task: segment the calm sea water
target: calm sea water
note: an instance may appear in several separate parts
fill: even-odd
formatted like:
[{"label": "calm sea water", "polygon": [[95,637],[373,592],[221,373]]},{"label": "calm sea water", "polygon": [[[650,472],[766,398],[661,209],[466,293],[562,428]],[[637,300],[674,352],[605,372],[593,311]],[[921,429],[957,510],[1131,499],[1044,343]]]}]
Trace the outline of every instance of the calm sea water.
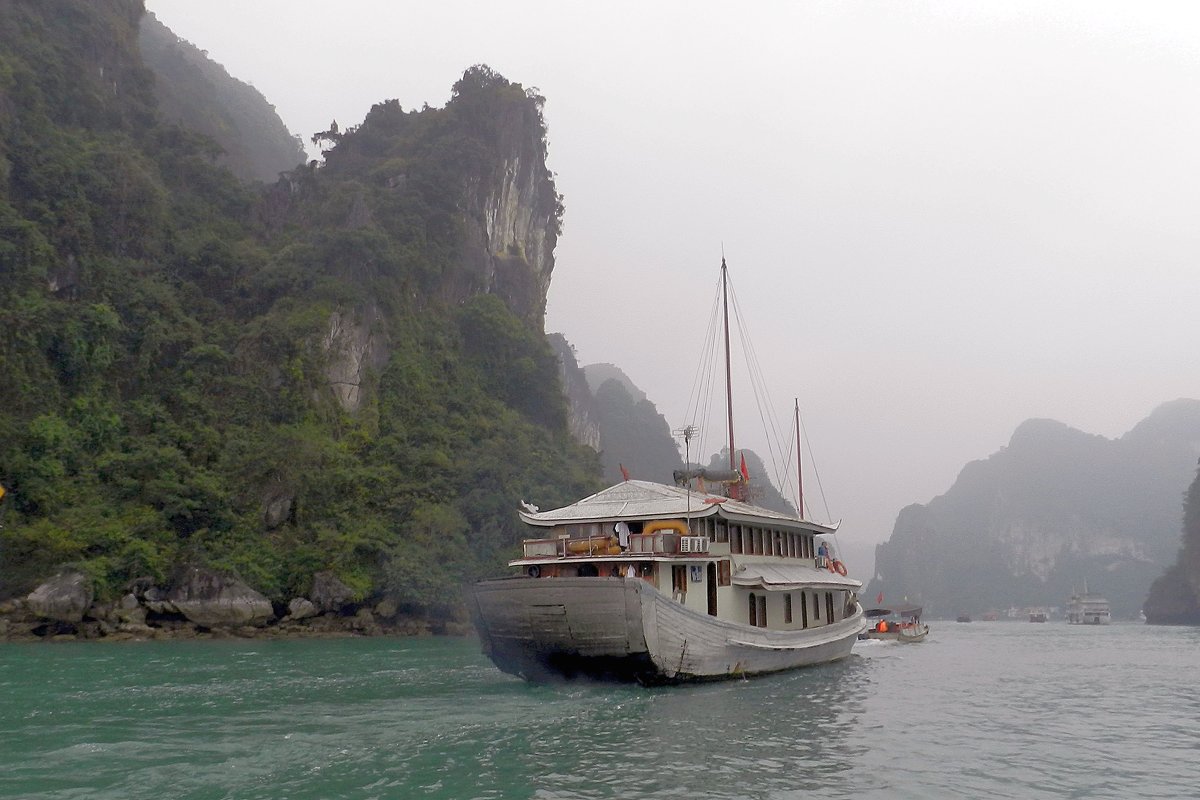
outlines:
[{"label": "calm sea water", "polygon": [[1049,623],[934,623],[930,639],[920,644],[858,642],[853,657],[839,664],[746,681],[657,689],[589,684],[532,686],[497,672],[480,654],[475,640],[409,639],[0,645],[0,798],[278,798],[780,798],[1175,798],[1200,796],[1200,630],[1121,624],[1096,629]]}]

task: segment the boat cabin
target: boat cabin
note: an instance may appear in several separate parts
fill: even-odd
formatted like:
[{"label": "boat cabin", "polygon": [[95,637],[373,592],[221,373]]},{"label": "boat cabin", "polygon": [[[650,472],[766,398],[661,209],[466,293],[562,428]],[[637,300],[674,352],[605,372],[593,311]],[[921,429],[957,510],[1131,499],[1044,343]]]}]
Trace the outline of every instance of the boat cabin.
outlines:
[{"label": "boat cabin", "polygon": [[833,534],[837,527],[821,525],[731,499],[675,486],[629,480],[571,505],[547,512],[521,512],[522,519],[540,534],[523,542],[523,556],[509,563],[531,579],[582,577],[642,580],[689,609],[723,619],[775,630],[797,630],[829,625],[855,613],[860,582],[847,578],[844,564],[820,554],[820,536]]}]

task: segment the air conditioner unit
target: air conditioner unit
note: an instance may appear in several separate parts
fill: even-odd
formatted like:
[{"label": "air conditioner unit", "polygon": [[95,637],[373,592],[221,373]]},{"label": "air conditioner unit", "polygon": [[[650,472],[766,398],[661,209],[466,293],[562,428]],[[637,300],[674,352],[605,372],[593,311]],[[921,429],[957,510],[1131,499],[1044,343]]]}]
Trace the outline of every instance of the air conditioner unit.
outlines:
[{"label": "air conditioner unit", "polygon": [[684,536],[680,538],[680,553],[706,553],[709,549],[709,541],[708,537],[700,536]]}]

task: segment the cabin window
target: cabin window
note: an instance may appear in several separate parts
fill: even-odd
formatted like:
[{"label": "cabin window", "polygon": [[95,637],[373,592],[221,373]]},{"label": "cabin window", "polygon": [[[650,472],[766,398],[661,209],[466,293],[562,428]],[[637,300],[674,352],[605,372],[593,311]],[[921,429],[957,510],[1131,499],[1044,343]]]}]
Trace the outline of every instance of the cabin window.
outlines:
[{"label": "cabin window", "polygon": [[707,609],[709,615],[716,617],[718,614],[717,601],[717,594],[718,572],[716,562],[708,562],[706,569]]},{"label": "cabin window", "polygon": [[834,611],[833,592],[826,592],[826,600],[827,622],[832,623],[834,620]]},{"label": "cabin window", "polygon": [[786,534],[781,531],[775,531],[774,536],[775,550],[775,554],[780,557],[787,555],[786,546]]},{"label": "cabin window", "polygon": [[752,530],[752,553],[758,555],[763,554],[763,531],[757,527]]},{"label": "cabin window", "polygon": [[815,621],[820,621],[821,617],[820,610],[820,601],[817,593],[813,591],[813,617]]},{"label": "cabin window", "polygon": [[688,581],[687,574],[687,565],[674,565],[672,568],[672,579],[673,591],[682,594],[686,594]]},{"label": "cabin window", "polygon": [[714,520],[714,536],[713,538],[715,542],[728,542],[729,540],[727,524],[723,521],[719,520]]},{"label": "cabin window", "polygon": [[802,591],[800,594],[801,598],[801,620],[803,628],[807,628],[809,623],[808,609],[807,596],[807,592]]},{"label": "cabin window", "polygon": [[788,624],[792,623],[793,616],[792,595],[789,591],[784,597],[784,621]]},{"label": "cabin window", "polygon": [[757,615],[757,596],[753,593],[749,593],[748,618],[748,624],[751,626],[758,626]]},{"label": "cabin window", "polygon": [[731,562],[728,560],[723,560],[718,562],[718,569],[719,575],[718,582],[720,586],[727,586],[731,585]]},{"label": "cabin window", "polygon": [[765,593],[758,597],[758,627],[767,628],[767,597]]},{"label": "cabin window", "polygon": [[731,553],[735,554],[739,554],[743,553],[743,549],[741,537],[741,527],[733,524],[729,529],[729,537]]}]

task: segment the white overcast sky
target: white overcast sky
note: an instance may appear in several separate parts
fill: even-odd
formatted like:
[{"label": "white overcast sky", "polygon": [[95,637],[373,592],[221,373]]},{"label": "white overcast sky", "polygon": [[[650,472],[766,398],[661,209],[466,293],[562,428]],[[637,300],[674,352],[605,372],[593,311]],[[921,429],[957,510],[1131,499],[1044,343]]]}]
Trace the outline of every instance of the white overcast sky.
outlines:
[{"label": "white overcast sky", "polygon": [[[580,363],[615,362],[642,388],[674,427],[683,423],[723,249],[779,417],[799,398],[832,518],[844,519],[840,544],[852,554],[888,537],[898,510],[946,491],[964,464],[997,451],[1027,417],[1049,417],[1106,437],[1120,436],[1165,400],[1200,396],[1200,3],[1087,2],[436,2],[265,0],[146,0],[161,21],[267,96],[291,131],[306,138],[335,120],[343,127],[360,123],[372,103],[395,97],[406,108],[443,105],[464,68],[481,62],[547,97],[549,160],[567,209],[547,311],[547,330],[560,331],[576,346]],[[739,443],[766,452],[754,401],[737,399]]]}]

